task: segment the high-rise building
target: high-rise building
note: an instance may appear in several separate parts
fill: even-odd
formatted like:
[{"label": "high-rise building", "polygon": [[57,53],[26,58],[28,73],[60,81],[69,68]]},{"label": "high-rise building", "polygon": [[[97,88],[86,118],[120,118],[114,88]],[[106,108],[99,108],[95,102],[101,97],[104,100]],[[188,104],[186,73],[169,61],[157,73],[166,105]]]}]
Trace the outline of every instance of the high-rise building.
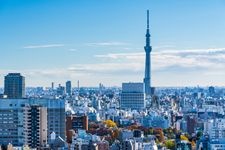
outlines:
[{"label": "high-rise building", "polygon": [[214,96],[215,94],[215,88],[212,86],[211,85],[208,89],[209,93],[209,96]]},{"label": "high-rise building", "polygon": [[7,95],[7,98],[17,99],[21,98],[25,98],[25,78],[19,73],[9,73],[6,77],[5,75],[4,88],[4,94]]},{"label": "high-rise building", "polygon": [[[65,140],[65,101],[60,99],[0,99],[0,143],[2,144],[6,144],[10,143],[14,145],[15,146],[20,146],[24,145],[24,141],[26,136],[23,134],[27,133],[25,132],[28,127],[26,126],[26,122],[30,122],[31,124],[35,124],[36,121],[37,125],[36,127],[38,127],[38,122],[44,123],[39,126],[39,127],[43,127],[44,130],[46,124],[45,124],[44,120],[46,120],[43,116],[47,117],[47,144],[49,144],[51,140],[50,137],[51,133],[55,133],[57,137],[59,136],[63,139]],[[32,107],[30,108],[28,107],[26,111],[24,111],[25,107],[30,106],[34,106],[32,105],[37,105],[41,107],[34,108],[36,107]],[[39,129],[33,129],[33,133],[38,133]],[[34,118],[38,116],[40,113],[40,117],[38,120],[38,118],[31,120],[32,116]],[[33,111],[33,114],[31,114],[25,113],[31,111]],[[47,108],[47,112],[46,114],[44,108]]]},{"label": "high-rise building", "polygon": [[195,130],[197,123],[197,117],[194,115],[188,115],[187,118],[187,133],[188,131],[189,135],[192,135],[195,131]]},{"label": "high-rise building", "polygon": [[146,55],[145,58],[146,59],[145,62],[145,75],[144,80],[145,88],[145,92],[147,97],[151,95],[151,76],[150,78],[151,74],[151,56],[150,54],[152,50],[152,47],[150,45],[150,38],[149,23],[149,10],[147,10],[147,24],[146,39],[146,44],[144,48],[145,50]]},{"label": "high-rise building", "polygon": [[67,81],[66,84],[66,93],[67,95],[71,95],[72,91],[71,81]]},{"label": "high-rise building", "polygon": [[24,144],[29,146],[31,148],[36,148],[41,149],[41,148],[46,146],[47,144],[47,108],[39,105],[33,105],[29,106],[29,105],[24,107]]},{"label": "high-rise building", "polygon": [[63,85],[62,87],[60,83],[59,86],[57,88],[57,95],[63,96],[64,94],[65,96],[65,87]]},{"label": "high-rise building", "polygon": [[144,109],[146,105],[145,98],[144,88],[144,84],[142,83],[123,83],[122,86],[122,90],[120,102],[120,107],[123,109],[140,109]]},{"label": "high-rise building", "polygon": [[66,119],[66,128],[67,142],[72,142],[72,136],[70,136],[70,130],[72,130],[76,132],[78,132],[78,129],[87,130],[88,130],[88,116],[84,115],[79,115],[81,116],[75,115],[69,115],[71,116],[67,116]]},{"label": "high-rise building", "polygon": [[51,84],[51,88],[53,91],[54,87],[54,82],[52,82]]}]

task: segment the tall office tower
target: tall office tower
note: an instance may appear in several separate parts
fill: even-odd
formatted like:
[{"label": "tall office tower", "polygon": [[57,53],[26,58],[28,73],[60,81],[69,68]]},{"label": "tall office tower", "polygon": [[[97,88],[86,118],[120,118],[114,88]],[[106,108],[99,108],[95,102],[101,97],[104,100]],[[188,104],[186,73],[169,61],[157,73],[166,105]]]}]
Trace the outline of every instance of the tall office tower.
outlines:
[{"label": "tall office tower", "polygon": [[150,54],[152,50],[152,47],[150,45],[150,38],[149,23],[149,10],[147,10],[147,25],[146,40],[146,44],[144,48],[145,50],[146,55],[145,66],[145,75],[144,80],[145,88],[145,92],[147,97],[151,95],[151,76],[150,78],[151,72],[151,56]]},{"label": "tall office tower", "polygon": [[[57,137],[59,136],[63,139],[65,140],[65,100],[57,99],[0,99],[0,143],[2,144],[6,144],[10,143],[14,145],[15,146],[20,146],[24,145],[25,137],[27,137],[23,134],[25,134],[28,128],[26,125],[26,121],[28,121],[33,124],[40,122],[43,129],[45,128],[45,121],[46,119],[43,117],[47,117],[47,140],[47,144],[50,144],[51,140],[51,133],[55,133]],[[34,106],[29,108],[26,109],[28,110],[24,112],[24,107],[28,107],[27,106]],[[35,132],[29,132],[30,133],[34,133],[39,130],[37,129],[31,129]],[[25,113],[32,111],[34,112],[31,114]],[[38,116],[38,112],[40,112],[40,118],[37,117]],[[44,109],[45,108],[47,108],[47,114]],[[37,107],[32,105],[37,105],[41,107]],[[33,119],[29,118],[28,116],[33,117]],[[27,120],[26,118],[25,116],[27,116]],[[36,119],[34,119],[36,115]]]},{"label": "tall office tower", "polygon": [[47,144],[47,108],[39,105],[33,105],[29,106],[29,105],[24,107],[24,144],[29,146],[31,148],[36,148],[40,149],[46,146]]},{"label": "tall office tower", "polygon": [[215,94],[215,88],[213,86],[209,86],[208,90],[209,94],[209,96],[214,96]]},{"label": "tall office tower", "polygon": [[123,109],[130,109],[128,108],[134,109],[141,110],[139,109],[144,109],[146,105],[145,98],[144,88],[144,84],[142,83],[123,83],[122,86],[122,90],[120,102],[120,107]]},{"label": "tall office tower", "polygon": [[71,95],[72,91],[71,81],[67,81],[66,84],[66,93],[67,95]]},{"label": "tall office tower", "polygon": [[6,77],[5,75],[4,88],[4,94],[7,95],[7,98],[17,99],[21,98],[25,98],[25,78],[19,73],[9,73]]},{"label": "tall office tower", "polygon": [[51,88],[53,91],[54,87],[54,82],[52,82],[51,84]]},{"label": "tall office tower", "polygon": [[78,79],[77,84],[78,92],[80,89],[80,83]]},{"label": "tall office tower", "polygon": [[63,85],[62,87],[60,83],[59,86],[57,88],[57,95],[63,96],[64,94],[65,96],[65,87]]}]

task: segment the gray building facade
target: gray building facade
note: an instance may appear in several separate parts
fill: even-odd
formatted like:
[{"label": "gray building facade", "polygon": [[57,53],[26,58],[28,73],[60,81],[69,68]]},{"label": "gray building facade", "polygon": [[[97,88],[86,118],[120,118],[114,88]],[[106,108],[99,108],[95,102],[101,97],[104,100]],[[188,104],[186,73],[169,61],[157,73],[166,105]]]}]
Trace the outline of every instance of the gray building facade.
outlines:
[{"label": "gray building facade", "polygon": [[65,102],[64,100],[56,99],[0,99],[0,143],[2,144],[6,144],[11,143],[15,146],[21,146],[24,144],[25,140],[24,132],[25,126],[25,122],[24,117],[25,119],[24,108],[30,105],[38,105],[41,107],[46,107],[47,109],[47,121],[47,143],[50,143],[50,134],[55,131],[56,135],[56,136],[60,136],[61,138],[65,140]]},{"label": "gray building facade", "polygon": [[143,109],[146,107],[145,97],[144,88],[144,84],[142,83],[123,83],[122,86],[122,91],[120,99],[120,108],[125,109],[134,109],[138,110]]}]

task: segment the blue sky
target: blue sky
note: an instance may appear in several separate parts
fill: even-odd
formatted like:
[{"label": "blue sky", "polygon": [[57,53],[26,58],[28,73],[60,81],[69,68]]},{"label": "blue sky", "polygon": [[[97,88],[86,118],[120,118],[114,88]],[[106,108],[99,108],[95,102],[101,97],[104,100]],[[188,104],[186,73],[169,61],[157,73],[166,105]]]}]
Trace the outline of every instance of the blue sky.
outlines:
[{"label": "blue sky", "polygon": [[202,86],[213,85],[225,86],[225,1],[221,0],[207,0],[201,1],[191,0],[187,1],[181,0],[136,0],[132,1],[128,0],[53,0],[0,0],[0,50],[1,54],[0,69],[0,86],[3,86],[3,77],[9,72],[21,72],[26,78],[26,86],[49,86],[52,81],[63,84],[67,80],[72,80],[75,86],[76,81],[80,80],[81,86],[96,86],[101,82],[107,86],[121,85],[121,82],[134,81],[142,81],[144,73],[144,50],[146,26],[146,10],[150,9],[151,44],[153,48],[152,57],[152,82],[153,86],[193,86],[198,85]]}]

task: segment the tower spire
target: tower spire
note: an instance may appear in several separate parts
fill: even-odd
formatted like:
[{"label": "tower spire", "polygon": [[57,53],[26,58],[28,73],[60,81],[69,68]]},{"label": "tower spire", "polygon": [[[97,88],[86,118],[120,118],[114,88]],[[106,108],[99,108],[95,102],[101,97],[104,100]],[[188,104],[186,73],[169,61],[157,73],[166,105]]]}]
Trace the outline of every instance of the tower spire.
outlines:
[{"label": "tower spire", "polygon": [[149,10],[147,10],[147,24],[146,39],[146,44],[144,48],[145,50],[146,55],[145,62],[145,74],[144,78],[145,90],[146,95],[148,98],[151,94],[151,54],[152,48],[150,44],[150,39],[149,24]]},{"label": "tower spire", "polygon": [[147,24],[146,37],[146,47],[150,47],[150,32],[149,29],[150,31],[149,26],[149,10],[147,10]]},{"label": "tower spire", "polygon": [[147,10],[147,29],[149,29],[149,10]]}]

